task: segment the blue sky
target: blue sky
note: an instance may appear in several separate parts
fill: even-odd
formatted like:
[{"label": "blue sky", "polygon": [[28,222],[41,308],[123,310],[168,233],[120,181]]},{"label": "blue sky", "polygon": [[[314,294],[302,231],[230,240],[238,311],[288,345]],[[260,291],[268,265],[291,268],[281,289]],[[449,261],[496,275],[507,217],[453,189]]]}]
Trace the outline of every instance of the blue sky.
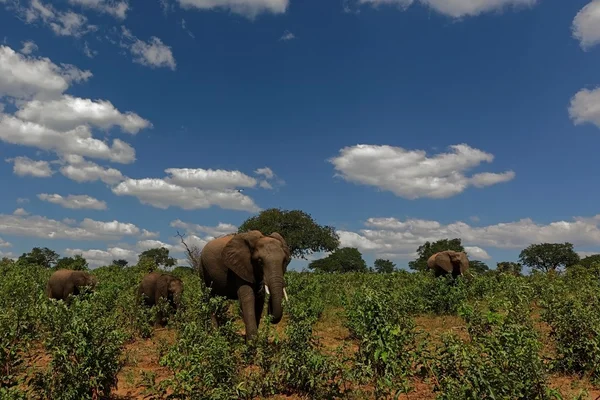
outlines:
[{"label": "blue sky", "polygon": [[[95,266],[122,257],[134,262],[139,251],[163,243],[179,258],[185,257],[174,233],[186,232],[191,243],[201,246],[213,236],[229,232],[259,210],[274,207],[306,210],[320,223],[336,226],[344,245],[359,247],[369,265],[377,257],[391,258],[403,269],[423,241],[461,236],[470,256],[495,267],[496,262],[517,259],[519,251],[531,243],[570,241],[582,255],[600,251],[600,211],[596,202],[597,154],[600,137],[600,1],[524,0],[348,0],[344,1],[248,0],[20,0],[0,0],[0,174],[6,188],[0,202],[0,253],[13,258],[35,246],[47,246],[65,255],[82,254]],[[293,268],[302,268],[307,262],[294,260]]]}]

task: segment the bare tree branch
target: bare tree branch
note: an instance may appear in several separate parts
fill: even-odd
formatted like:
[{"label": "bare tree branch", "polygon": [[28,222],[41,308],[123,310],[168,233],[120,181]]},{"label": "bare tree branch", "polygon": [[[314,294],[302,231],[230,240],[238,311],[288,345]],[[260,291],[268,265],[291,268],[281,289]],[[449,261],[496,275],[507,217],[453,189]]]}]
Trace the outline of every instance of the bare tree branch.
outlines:
[{"label": "bare tree branch", "polygon": [[188,247],[184,240],[184,236],[178,231],[176,236],[180,238],[181,242],[186,250],[186,256],[188,263],[196,272],[201,273],[200,260],[201,253],[201,249],[197,246]]}]

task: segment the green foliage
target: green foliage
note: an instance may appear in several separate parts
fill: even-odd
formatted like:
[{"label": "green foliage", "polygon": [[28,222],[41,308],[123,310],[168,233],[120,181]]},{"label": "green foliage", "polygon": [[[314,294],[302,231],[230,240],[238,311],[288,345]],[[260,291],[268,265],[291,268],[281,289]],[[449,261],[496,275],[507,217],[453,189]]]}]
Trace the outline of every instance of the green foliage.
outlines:
[{"label": "green foliage", "polygon": [[583,266],[586,267],[590,267],[593,265],[600,264],[600,254],[596,254],[588,256],[587,256],[581,259],[578,264]]},{"label": "green foliage", "polygon": [[577,253],[575,252],[571,243],[566,242],[564,243],[548,243],[532,244],[520,252],[519,259],[521,263],[533,269],[545,272],[554,271],[561,267],[568,267],[578,263],[580,259]]},{"label": "green foliage", "polygon": [[410,269],[418,271],[427,271],[427,261],[431,255],[435,254],[435,253],[447,250],[452,250],[460,252],[465,251],[460,238],[456,238],[452,239],[443,239],[432,243],[428,241],[417,249],[418,258],[408,263]]},{"label": "green foliage", "polygon": [[56,263],[59,257],[59,254],[52,250],[46,247],[42,248],[34,247],[30,253],[24,253],[18,258],[17,263],[22,266],[32,265],[36,265],[41,266],[45,268],[52,268]]},{"label": "green foliage", "polygon": [[367,272],[367,266],[360,252],[357,248],[344,247],[336,250],[325,258],[315,260],[308,264],[308,268],[315,271],[328,273],[337,272],[343,273],[348,272]]},{"label": "green foliage", "polygon": [[496,270],[501,273],[506,273],[516,275],[520,275],[522,271],[522,265],[521,263],[511,262],[498,262]]},{"label": "green foliage", "polygon": [[396,266],[392,261],[385,259],[381,259],[379,258],[374,261],[374,270],[379,273],[391,273],[395,270]]},{"label": "green foliage", "polygon": [[473,271],[477,273],[484,273],[488,271],[489,271],[489,269],[488,265],[481,261],[477,260],[469,260],[469,270]]},{"label": "green foliage", "polygon": [[88,264],[85,258],[80,255],[76,255],[73,257],[64,257],[57,260],[56,267],[58,269],[81,270],[88,270]]},{"label": "green foliage", "polygon": [[118,266],[122,268],[126,267],[128,265],[128,261],[123,259],[112,260],[112,265],[114,265]]},{"label": "green foliage", "polygon": [[339,245],[339,238],[333,226],[322,226],[316,223],[311,215],[300,210],[283,210],[275,208],[270,208],[262,211],[256,216],[250,218],[240,225],[238,232],[246,232],[252,230],[258,230],[267,235],[276,232],[280,233],[286,241],[290,250],[292,257],[306,259],[306,255],[316,252],[331,252],[337,249]]},{"label": "green foliage", "polygon": [[169,256],[169,249],[163,247],[146,250],[138,255],[138,265],[142,266],[142,269],[147,270],[150,272],[155,270],[161,266],[167,267],[171,267],[176,264],[176,260]]}]

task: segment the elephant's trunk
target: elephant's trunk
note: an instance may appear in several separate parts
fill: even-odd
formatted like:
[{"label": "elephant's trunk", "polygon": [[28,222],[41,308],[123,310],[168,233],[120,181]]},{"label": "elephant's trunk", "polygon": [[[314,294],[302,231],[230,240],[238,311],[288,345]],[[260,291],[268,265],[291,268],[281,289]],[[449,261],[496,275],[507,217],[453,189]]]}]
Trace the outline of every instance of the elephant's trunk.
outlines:
[{"label": "elephant's trunk", "polygon": [[284,294],[283,291],[283,278],[279,276],[274,276],[269,279],[267,284],[270,295],[268,311],[272,318],[271,322],[275,324],[279,323],[282,318],[283,311],[282,306],[282,302]]}]

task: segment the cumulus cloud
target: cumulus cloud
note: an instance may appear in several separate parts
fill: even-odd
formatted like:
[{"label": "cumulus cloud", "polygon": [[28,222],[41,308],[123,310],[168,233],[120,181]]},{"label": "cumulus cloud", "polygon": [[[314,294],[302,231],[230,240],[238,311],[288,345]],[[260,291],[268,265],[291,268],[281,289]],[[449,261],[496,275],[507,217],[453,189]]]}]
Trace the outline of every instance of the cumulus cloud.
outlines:
[{"label": "cumulus cloud", "polygon": [[172,176],[165,179],[167,182],[184,187],[199,187],[205,189],[230,189],[238,187],[254,187],[258,183],[255,179],[239,171],[203,169],[199,168],[195,169],[187,168],[169,168],[164,171]]},{"label": "cumulus cloud", "polygon": [[[441,14],[455,18],[460,18],[470,16],[476,16],[487,12],[500,11],[510,6],[517,8],[520,7],[534,7],[540,0],[418,0],[419,3],[429,7]],[[404,10],[418,1],[414,0],[359,0],[358,4],[369,4],[373,6],[392,5]]]},{"label": "cumulus cloud", "polygon": [[142,231],[140,235],[141,238],[155,238],[159,237],[159,232],[154,232],[146,230],[147,229],[142,229]]},{"label": "cumulus cloud", "polygon": [[164,247],[170,250],[173,249],[174,246],[170,244],[165,243],[159,240],[155,240],[149,239],[148,240],[144,240],[136,242],[136,247],[141,251],[145,251],[150,249]]},{"label": "cumulus cloud", "polygon": [[251,198],[233,189],[223,189],[219,190],[209,189],[204,189],[193,187],[184,187],[168,182],[163,179],[153,178],[147,178],[143,179],[127,179],[111,189],[114,193],[119,196],[127,195],[137,197],[142,204],[147,204],[162,209],[166,209],[172,206],[176,206],[186,210],[201,209],[210,207],[216,205],[224,209],[239,210],[254,212],[261,211]]},{"label": "cumulus cloud", "polygon": [[68,131],[83,125],[90,125],[104,129],[108,129],[114,126],[119,126],[122,131],[132,134],[137,134],[140,130],[152,126],[149,121],[130,111],[123,113],[116,109],[110,101],[104,100],[95,100],[79,98],[68,95],[64,95],[59,98],[50,100],[33,100],[22,105],[15,115],[21,119],[33,122],[60,131]]},{"label": "cumulus cloud", "polygon": [[338,156],[328,159],[337,171],[336,175],[350,182],[372,186],[392,192],[398,196],[410,199],[415,199],[424,197],[441,199],[457,195],[465,190],[470,186],[483,187],[512,180],[516,174],[512,171],[507,171],[499,174],[493,173],[480,173],[468,178],[464,173],[469,169],[475,167],[484,162],[493,162],[494,156],[490,154],[463,144],[450,146],[451,152],[441,153],[429,158],[424,150],[407,150],[403,148],[385,145],[370,145],[362,144],[341,149]]},{"label": "cumulus cloud", "polygon": [[11,243],[4,240],[5,239],[0,238],[0,248],[5,248],[12,247],[12,245]]},{"label": "cumulus cloud", "polygon": [[230,11],[250,18],[254,18],[261,13],[267,13],[278,14],[285,13],[289,4],[289,0],[178,0],[181,7],[185,9],[196,8],[201,10],[216,9],[225,9]]},{"label": "cumulus cloud", "polygon": [[8,46],[0,45],[0,97],[7,96],[18,98],[28,98],[32,97],[43,98],[52,98],[66,91],[71,83],[85,81],[92,77],[92,73],[88,70],[82,70],[70,64],[55,65],[50,59],[43,57],[29,57],[18,53]]},{"label": "cumulus cloud", "polygon": [[170,225],[171,227],[185,229],[189,233],[204,233],[210,235],[208,236],[216,237],[231,233],[237,232],[238,228],[237,226],[232,224],[219,222],[217,226],[209,226],[191,223],[187,223],[178,219],[171,222]]},{"label": "cumulus cloud", "polygon": [[592,217],[576,217],[571,221],[558,221],[547,224],[539,224],[528,218],[517,221],[500,223],[493,225],[475,227],[461,221],[445,225],[437,221],[415,219],[399,220],[395,218],[371,218],[366,221],[365,228],[356,232],[342,230],[338,231],[342,245],[355,247],[364,252],[379,254],[391,254],[398,258],[410,259],[416,256],[416,249],[427,241],[431,242],[447,238],[461,238],[466,249],[470,248],[474,258],[488,259],[488,255],[482,247],[508,249],[522,249],[533,243],[550,242],[569,242],[577,246],[600,245],[600,214]]},{"label": "cumulus cloud", "polygon": [[575,125],[578,125],[586,123],[591,123],[600,128],[600,87],[591,90],[587,89],[582,89],[571,98],[569,110],[569,114]]},{"label": "cumulus cloud", "polygon": [[581,9],[574,18],[572,25],[572,31],[573,37],[579,40],[582,49],[586,50],[600,43],[600,0],[593,0]]},{"label": "cumulus cloud", "polygon": [[166,67],[172,70],[176,70],[176,62],[171,50],[171,47],[164,44],[158,37],[152,36],[148,42],[139,39],[132,34],[127,28],[123,27],[122,30],[122,37],[126,41],[121,43],[121,47],[128,48],[133,57],[133,61],[142,65],[154,68]]},{"label": "cumulus cloud", "polygon": [[58,154],[72,154],[94,158],[109,160],[114,162],[127,164],[135,161],[135,150],[127,143],[119,139],[113,139],[111,146],[103,141],[93,138],[89,127],[81,125],[71,130],[63,132],[55,130],[31,121],[26,121],[10,115],[0,114],[0,139],[8,143],[39,148],[45,150],[53,151]]},{"label": "cumulus cloud", "polygon": [[491,259],[491,256],[483,249],[477,246],[464,246],[465,251],[467,252],[468,256],[470,259],[487,260]]},{"label": "cumulus cloud", "polygon": [[34,41],[28,40],[30,41],[26,41],[22,42],[23,46],[20,51],[22,53],[26,55],[29,55],[34,52],[38,50],[38,47]]},{"label": "cumulus cloud", "polygon": [[69,195],[65,197],[58,194],[52,194],[42,193],[37,195],[40,200],[60,205],[65,208],[74,209],[106,210],[107,208],[106,202],[87,195]]},{"label": "cumulus cloud", "polygon": [[70,179],[80,183],[85,182],[93,182],[99,180],[107,184],[112,185],[123,181],[125,178],[119,170],[112,168],[105,168],[95,163],[83,159],[83,157],[70,155],[71,156],[66,157],[66,165],[63,165],[60,169],[61,174]]},{"label": "cumulus cloud", "polygon": [[267,179],[271,179],[275,176],[273,171],[268,167],[262,167],[264,168],[259,168],[253,172],[255,172],[255,174],[264,176]]},{"label": "cumulus cloud", "polygon": [[80,255],[86,259],[90,267],[96,267],[110,265],[113,260],[120,259],[126,260],[132,264],[138,261],[138,253],[132,250],[114,246],[116,247],[110,247],[106,250],[90,249],[87,250],[68,248],[64,251],[66,255],[71,256]]},{"label": "cumulus cloud", "polygon": [[31,213],[27,212],[24,208],[17,208],[13,213],[13,215],[22,216],[26,216],[30,214]]},{"label": "cumulus cloud", "polygon": [[86,217],[80,224],[72,220],[60,221],[37,215],[28,215],[30,216],[0,214],[0,233],[4,234],[49,239],[90,240],[117,240],[125,236],[135,236],[140,234],[140,230],[135,224],[119,222],[115,220],[106,222],[93,220]]},{"label": "cumulus cloud", "polygon": [[17,11],[25,15],[25,19],[27,23],[31,23],[40,21],[49,26],[54,33],[59,36],[69,36],[80,37],[90,32],[96,31],[97,27],[88,23],[87,18],[83,15],[70,11],[59,11],[49,4],[45,4],[40,0],[31,0],[28,8],[21,8]]},{"label": "cumulus cloud", "polygon": [[46,178],[51,177],[54,173],[51,167],[49,162],[45,161],[36,161],[24,156],[20,156],[18,157],[6,159],[7,162],[13,162],[13,174],[23,177],[24,176],[30,176],[40,178]]},{"label": "cumulus cloud", "polygon": [[129,9],[129,5],[127,1],[118,1],[96,0],[69,0],[69,4],[78,5],[87,8],[92,9],[98,12],[108,14],[120,20],[124,20]]}]

